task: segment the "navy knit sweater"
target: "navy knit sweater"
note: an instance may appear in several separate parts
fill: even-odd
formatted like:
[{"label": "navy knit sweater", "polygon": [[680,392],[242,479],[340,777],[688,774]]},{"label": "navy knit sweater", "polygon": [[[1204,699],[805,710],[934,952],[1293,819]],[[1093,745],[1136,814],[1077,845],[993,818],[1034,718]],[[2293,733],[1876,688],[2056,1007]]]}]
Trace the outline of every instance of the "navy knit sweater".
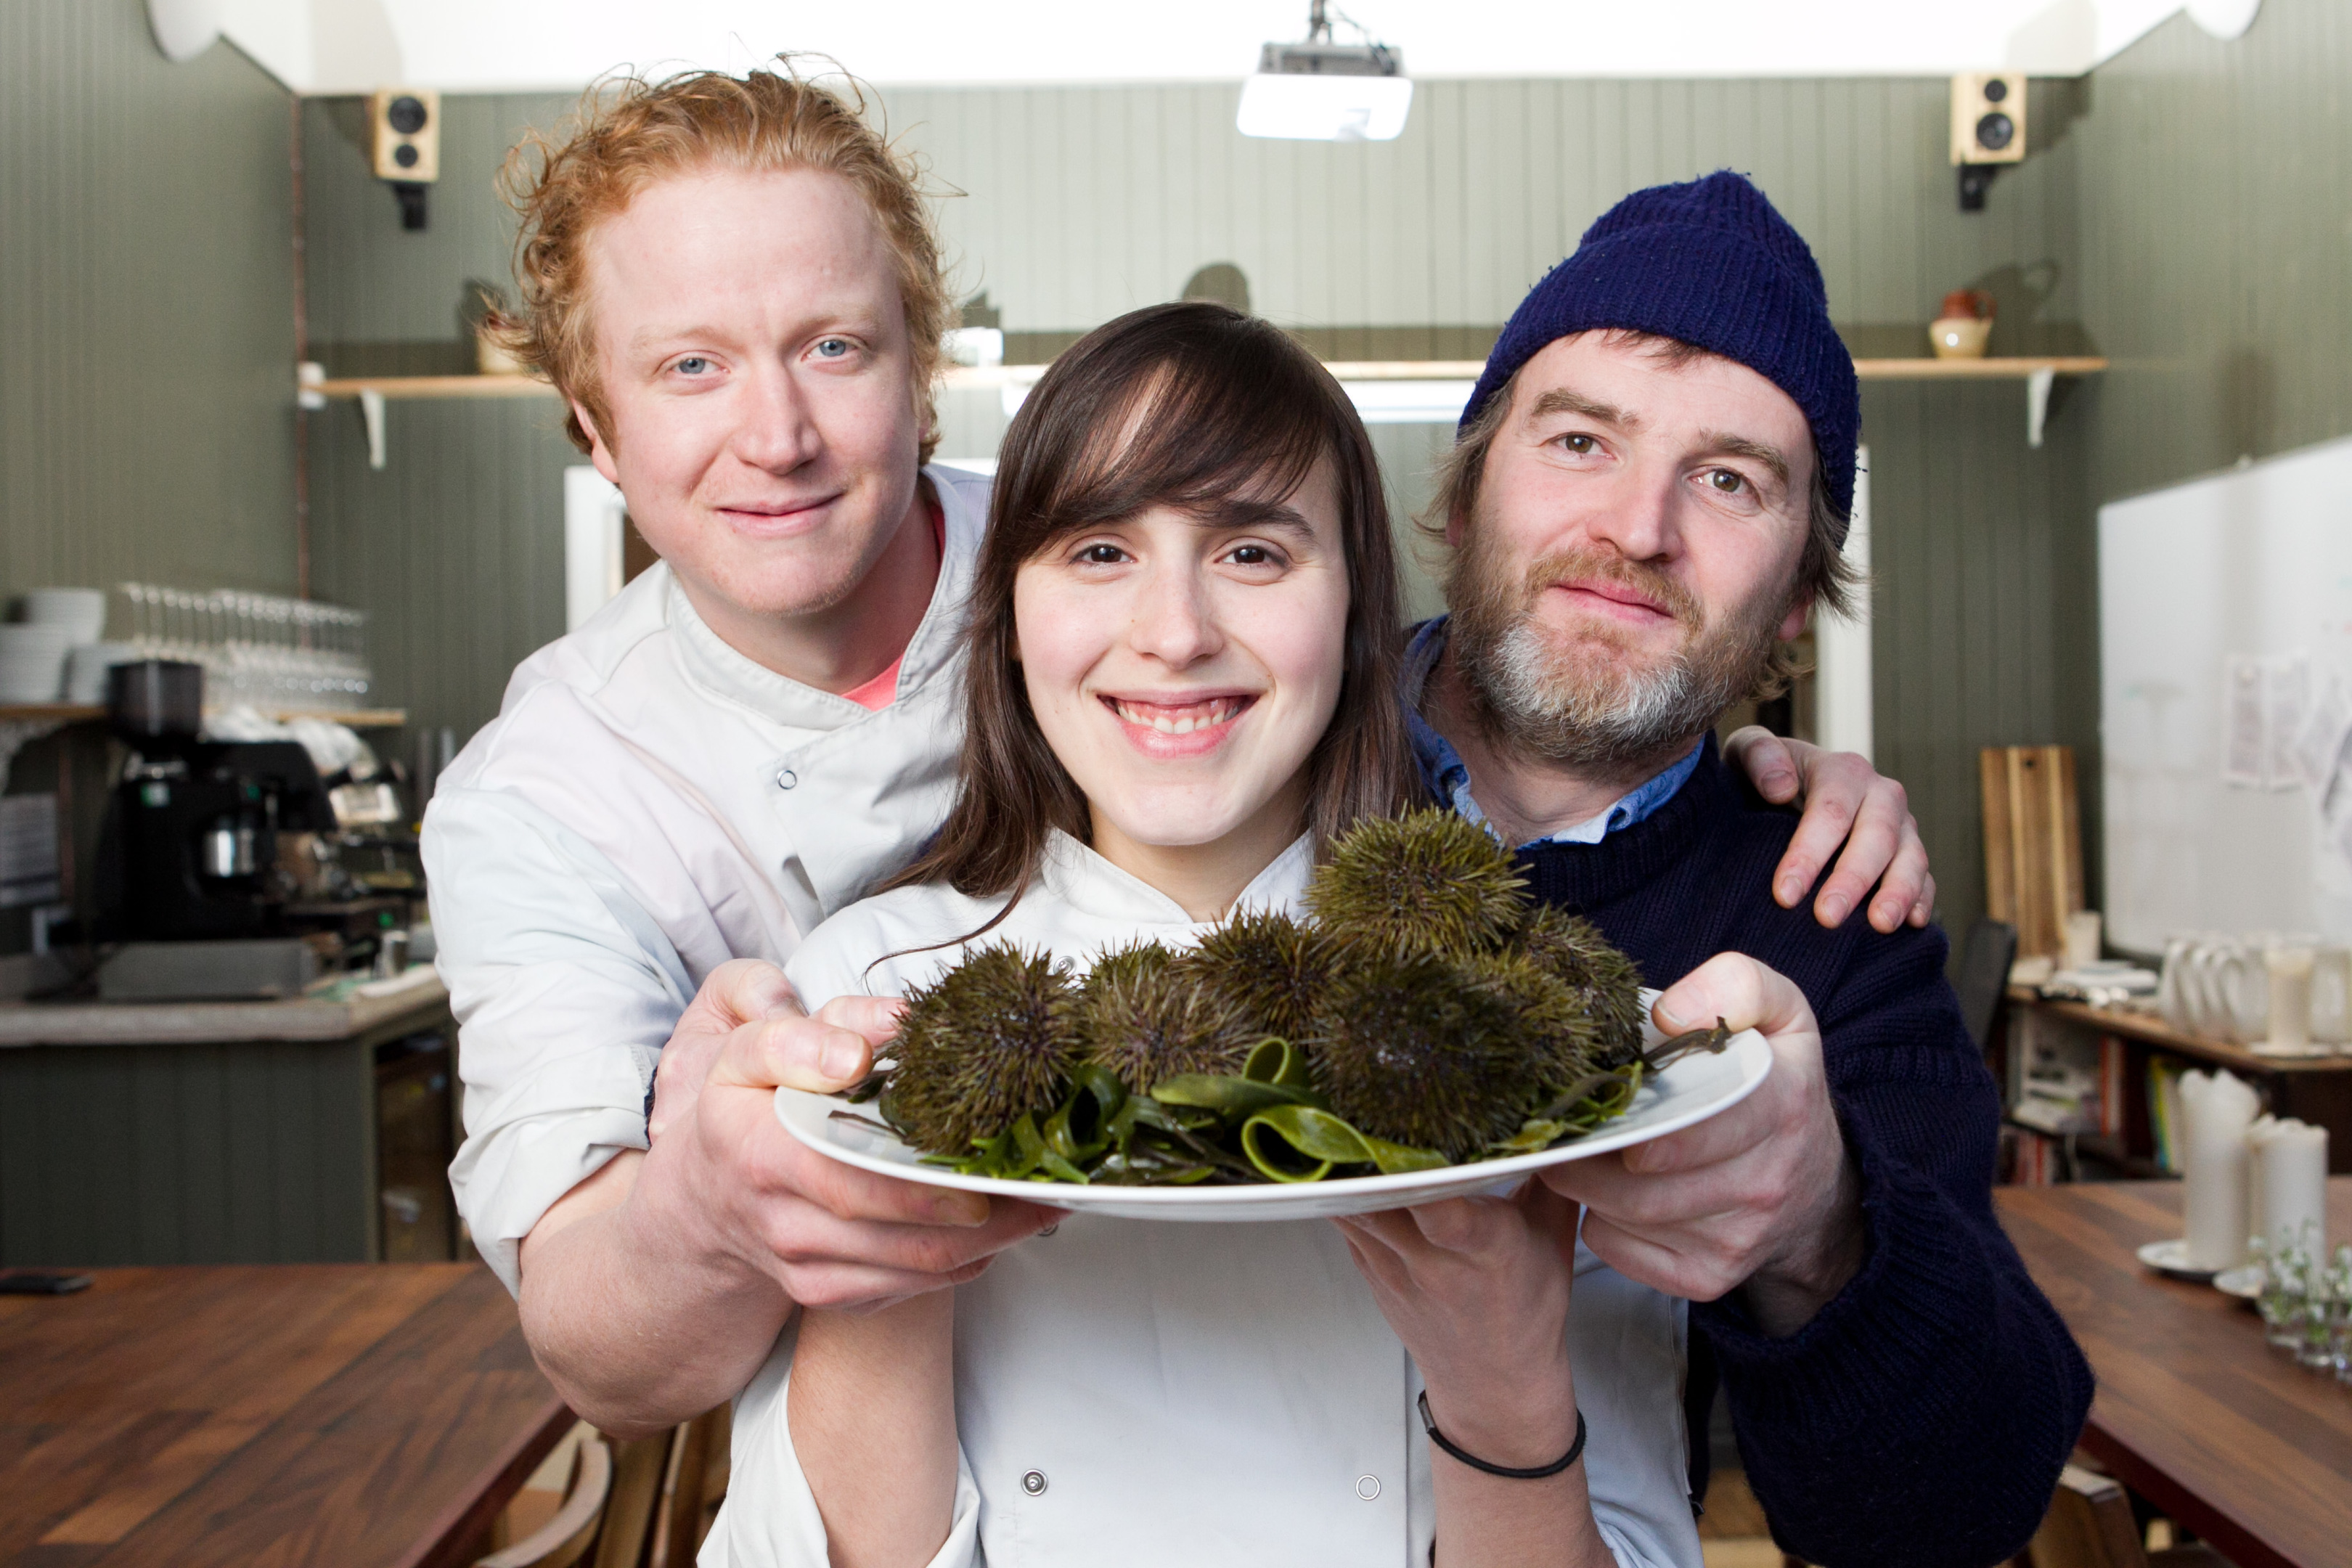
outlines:
[{"label": "navy knit sweater", "polygon": [[1983,1568],[2017,1553],[2042,1517],[2091,1404],[2092,1378],[2084,1358],[1994,1219],[1990,1200],[2000,1101],[1943,973],[1947,942],[1935,929],[1880,935],[1858,917],[1833,931],[1769,899],[1770,878],[1798,820],[1748,794],[1709,741],[1691,780],[1651,816],[1593,845],[1546,844],[1521,851],[1538,898],[1590,917],[1663,988],[1721,951],[1745,952],[1798,984],[1822,1023],[1828,1083],[1860,1175],[1869,1247],[1861,1273],[1806,1326],[1787,1340],[1761,1335],[1734,1297],[1692,1307],[1695,1369],[1711,1353],[1727,1390],[1747,1473],[1783,1549],[1826,1568]]}]

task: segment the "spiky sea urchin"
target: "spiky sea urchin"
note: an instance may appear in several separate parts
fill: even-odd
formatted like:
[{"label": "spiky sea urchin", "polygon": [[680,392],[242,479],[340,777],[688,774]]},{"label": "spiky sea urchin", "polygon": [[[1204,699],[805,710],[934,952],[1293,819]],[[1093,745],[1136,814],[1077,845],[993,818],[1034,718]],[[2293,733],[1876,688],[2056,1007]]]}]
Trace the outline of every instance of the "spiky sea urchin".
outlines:
[{"label": "spiky sea urchin", "polygon": [[1156,942],[1143,942],[1108,952],[1098,960],[1076,994],[1076,1008],[1079,1036],[1087,1058],[1114,1073],[1132,1089],[1146,1092],[1169,1078],[1182,1074],[1239,1074],[1252,1047],[1262,1036],[1225,994],[1198,983],[1175,955]]},{"label": "spiky sea urchin", "polygon": [[1643,1014],[1639,994],[1642,975],[1633,961],[1608,942],[1591,921],[1548,906],[1535,910],[1513,939],[1514,949],[1565,984],[1591,1025],[1591,1043],[1596,1068],[1612,1068],[1632,1062],[1643,1047]]},{"label": "spiky sea urchin", "polygon": [[1303,1040],[1318,998],[1329,975],[1329,952],[1316,932],[1285,913],[1244,909],[1208,934],[1194,950],[1177,960],[1178,971],[1222,994],[1238,1009],[1255,1036],[1276,1036],[1295,1043]]},{"label": "spiky sea urchin", "polygon": [[1529,1088],[1543,1091],[1538,1099],[1581,1080],[1600,1067],[1597,1028],[1580,993],[1543,965],[1510,948],[1457,963],[1474,983],[1491,987],[1509,1001],[1537,1062]]},{"label": "spiky sea urchin", "polygon": [[1458,1163],[1518,1131],[1546,1082],[1547,1053],[1543,1043],[1521,1023],[1520,1001],[1486,964],[1456,962],[1430,953],[1360,951],[1340,966],[1318,1009],[1308,1048],[1315,1081],[1336,1111],[1365,1133],[1406,1145],[1434,1150]]},{"label": "spiky sea urchin", "polygon": [[1337,942],[1398,953],[1428,952],[1464,956],[1494,950],[1517,928],[1525,915],[1524,885],[1513,858],[1485,828],[1450,811],[1432,809],[1390,817],[1366,817],[1335,842],[1328,858],[1315,873],[1305,898],[1308,910]]},{"label": "spiky sea urchin", "polygon": [[1029,953],[1001,941],[977,948],[932,984],[909,991],[892,1054],[897,1060],[884,1100],[888,1117],[915,1145],[931,1153],[960,1155],[968,1152],[975,1140],[999,1135],[1026,1112],[1043,1114],[1061,1100],[1080,1052],[1069,971],[1043,953]]}]

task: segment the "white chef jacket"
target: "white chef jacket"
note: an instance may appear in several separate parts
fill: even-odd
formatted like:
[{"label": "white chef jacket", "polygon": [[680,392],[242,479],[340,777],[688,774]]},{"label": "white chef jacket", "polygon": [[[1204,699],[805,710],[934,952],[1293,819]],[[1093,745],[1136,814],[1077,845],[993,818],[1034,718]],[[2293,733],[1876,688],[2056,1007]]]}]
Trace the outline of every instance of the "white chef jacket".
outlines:
[{"label": "white chef jacket", "polygon": [[[1428,1444],[1412,1405],[1421,1381],[1330,1222],[1202,1224],[1076,1216],[999,1255],[986,1273],[955,1291],[955,1390],[961,1471],[950,1533],[933,1568],[1283,1564],[1285,1568],[1416,1568],[1429,1562],[1434,1523]],[[1689,1502],[1683,1407],[1685,1305],[1620,1276],[1579,1245],[1569,1339],[1579,1401],[1591,1427],[1583,1463],[1601,1532],[1622,1565],[1696,1568],[1702,1558]],[[822,1517],[794,1455],[787,1415],[791,1331],[736,1404],[730,1490],[700,1559],[703,1568],[819,1568],[829,1560]],[[900,889],[850,907],[812,935],[786,968],[812,1006],[845,993],[898,995],[961,959],[964,936],[1003,906],[937,887]],[[984,940],[1009,939],[1087,966],[1105,949],[1143,935],[1186,946],[1208,931],[1167,897],[1065,836],[1053,836],[1038,883]],[[1250,885],[1243,903],[1294,909],[1311,869],[1311,840],[1302,837]]]},{"label": "white chef jacket", "polygon": [[943,511],[943,560],[930,604],[901,659],[895,701],[877,711],[775,674],[729,647],[698,618],[665,565],[647,571],[582,628],[540,650],[515,670],[499,711],[444,773],[425,822],[423,845],[442,975],[459,1022],[466,1137],[450,1175],[476,1246],[510,1289],[519,1289],[519,1245],[548,1207],[623,1149],[646,1147],[646,1101],[659,1051],[709,972],[733,957],[784,963],[808,931],[912,857],[947,815],[961,731],[959,635],[987,510],[988,480],[936,466],[923,470]]}]

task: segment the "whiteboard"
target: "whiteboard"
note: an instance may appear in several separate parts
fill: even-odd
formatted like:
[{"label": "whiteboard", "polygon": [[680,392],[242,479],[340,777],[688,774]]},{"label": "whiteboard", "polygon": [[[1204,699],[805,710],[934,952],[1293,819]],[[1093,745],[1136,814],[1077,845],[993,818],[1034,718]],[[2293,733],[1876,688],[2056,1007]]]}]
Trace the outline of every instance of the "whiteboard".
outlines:
[{"label": "whiteboard", "polygon": [[2099,542],[2106,917],[2111,942],[2136,951],[2160,951],[2168,936],[2205,931],[2352,933],[2352,764],[2345,731],[2352,723],[2352,438],[2324,445],[2100,509]]}]

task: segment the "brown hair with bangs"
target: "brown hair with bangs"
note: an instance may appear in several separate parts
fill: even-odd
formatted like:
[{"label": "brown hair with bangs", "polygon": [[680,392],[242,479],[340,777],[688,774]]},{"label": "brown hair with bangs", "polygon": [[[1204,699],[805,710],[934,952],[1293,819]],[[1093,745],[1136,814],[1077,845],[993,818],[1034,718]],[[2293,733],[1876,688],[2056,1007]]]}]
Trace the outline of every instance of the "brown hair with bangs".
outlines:
[{"label": "brown hair with bangs", "polygon": [[1090,841],[1088,804],[1037,726],[1015,654],[1014,585],[1020,568],[1072,534],[1164,504],[1215,525],[1244,524],[1282,504],[1325,458],[1334,474],[1349,587],[1342,686],[1332,721],[1308,760],[1308,822],[1320,848],[1360,816],[1395,812],[1414,790],[1396,686],[1401,637],[1397,566],[1376,458],[1350,401],[1327,371],[1281,330],[1218,304],[1191,301],[1139,310],[1098,328],[1058,357],[1006,431],[965,628],[965,733],[956,804],[929,849],[886,886],[944,882],[971,896],[1018,895],[1035,872],[1051,828]]}]

